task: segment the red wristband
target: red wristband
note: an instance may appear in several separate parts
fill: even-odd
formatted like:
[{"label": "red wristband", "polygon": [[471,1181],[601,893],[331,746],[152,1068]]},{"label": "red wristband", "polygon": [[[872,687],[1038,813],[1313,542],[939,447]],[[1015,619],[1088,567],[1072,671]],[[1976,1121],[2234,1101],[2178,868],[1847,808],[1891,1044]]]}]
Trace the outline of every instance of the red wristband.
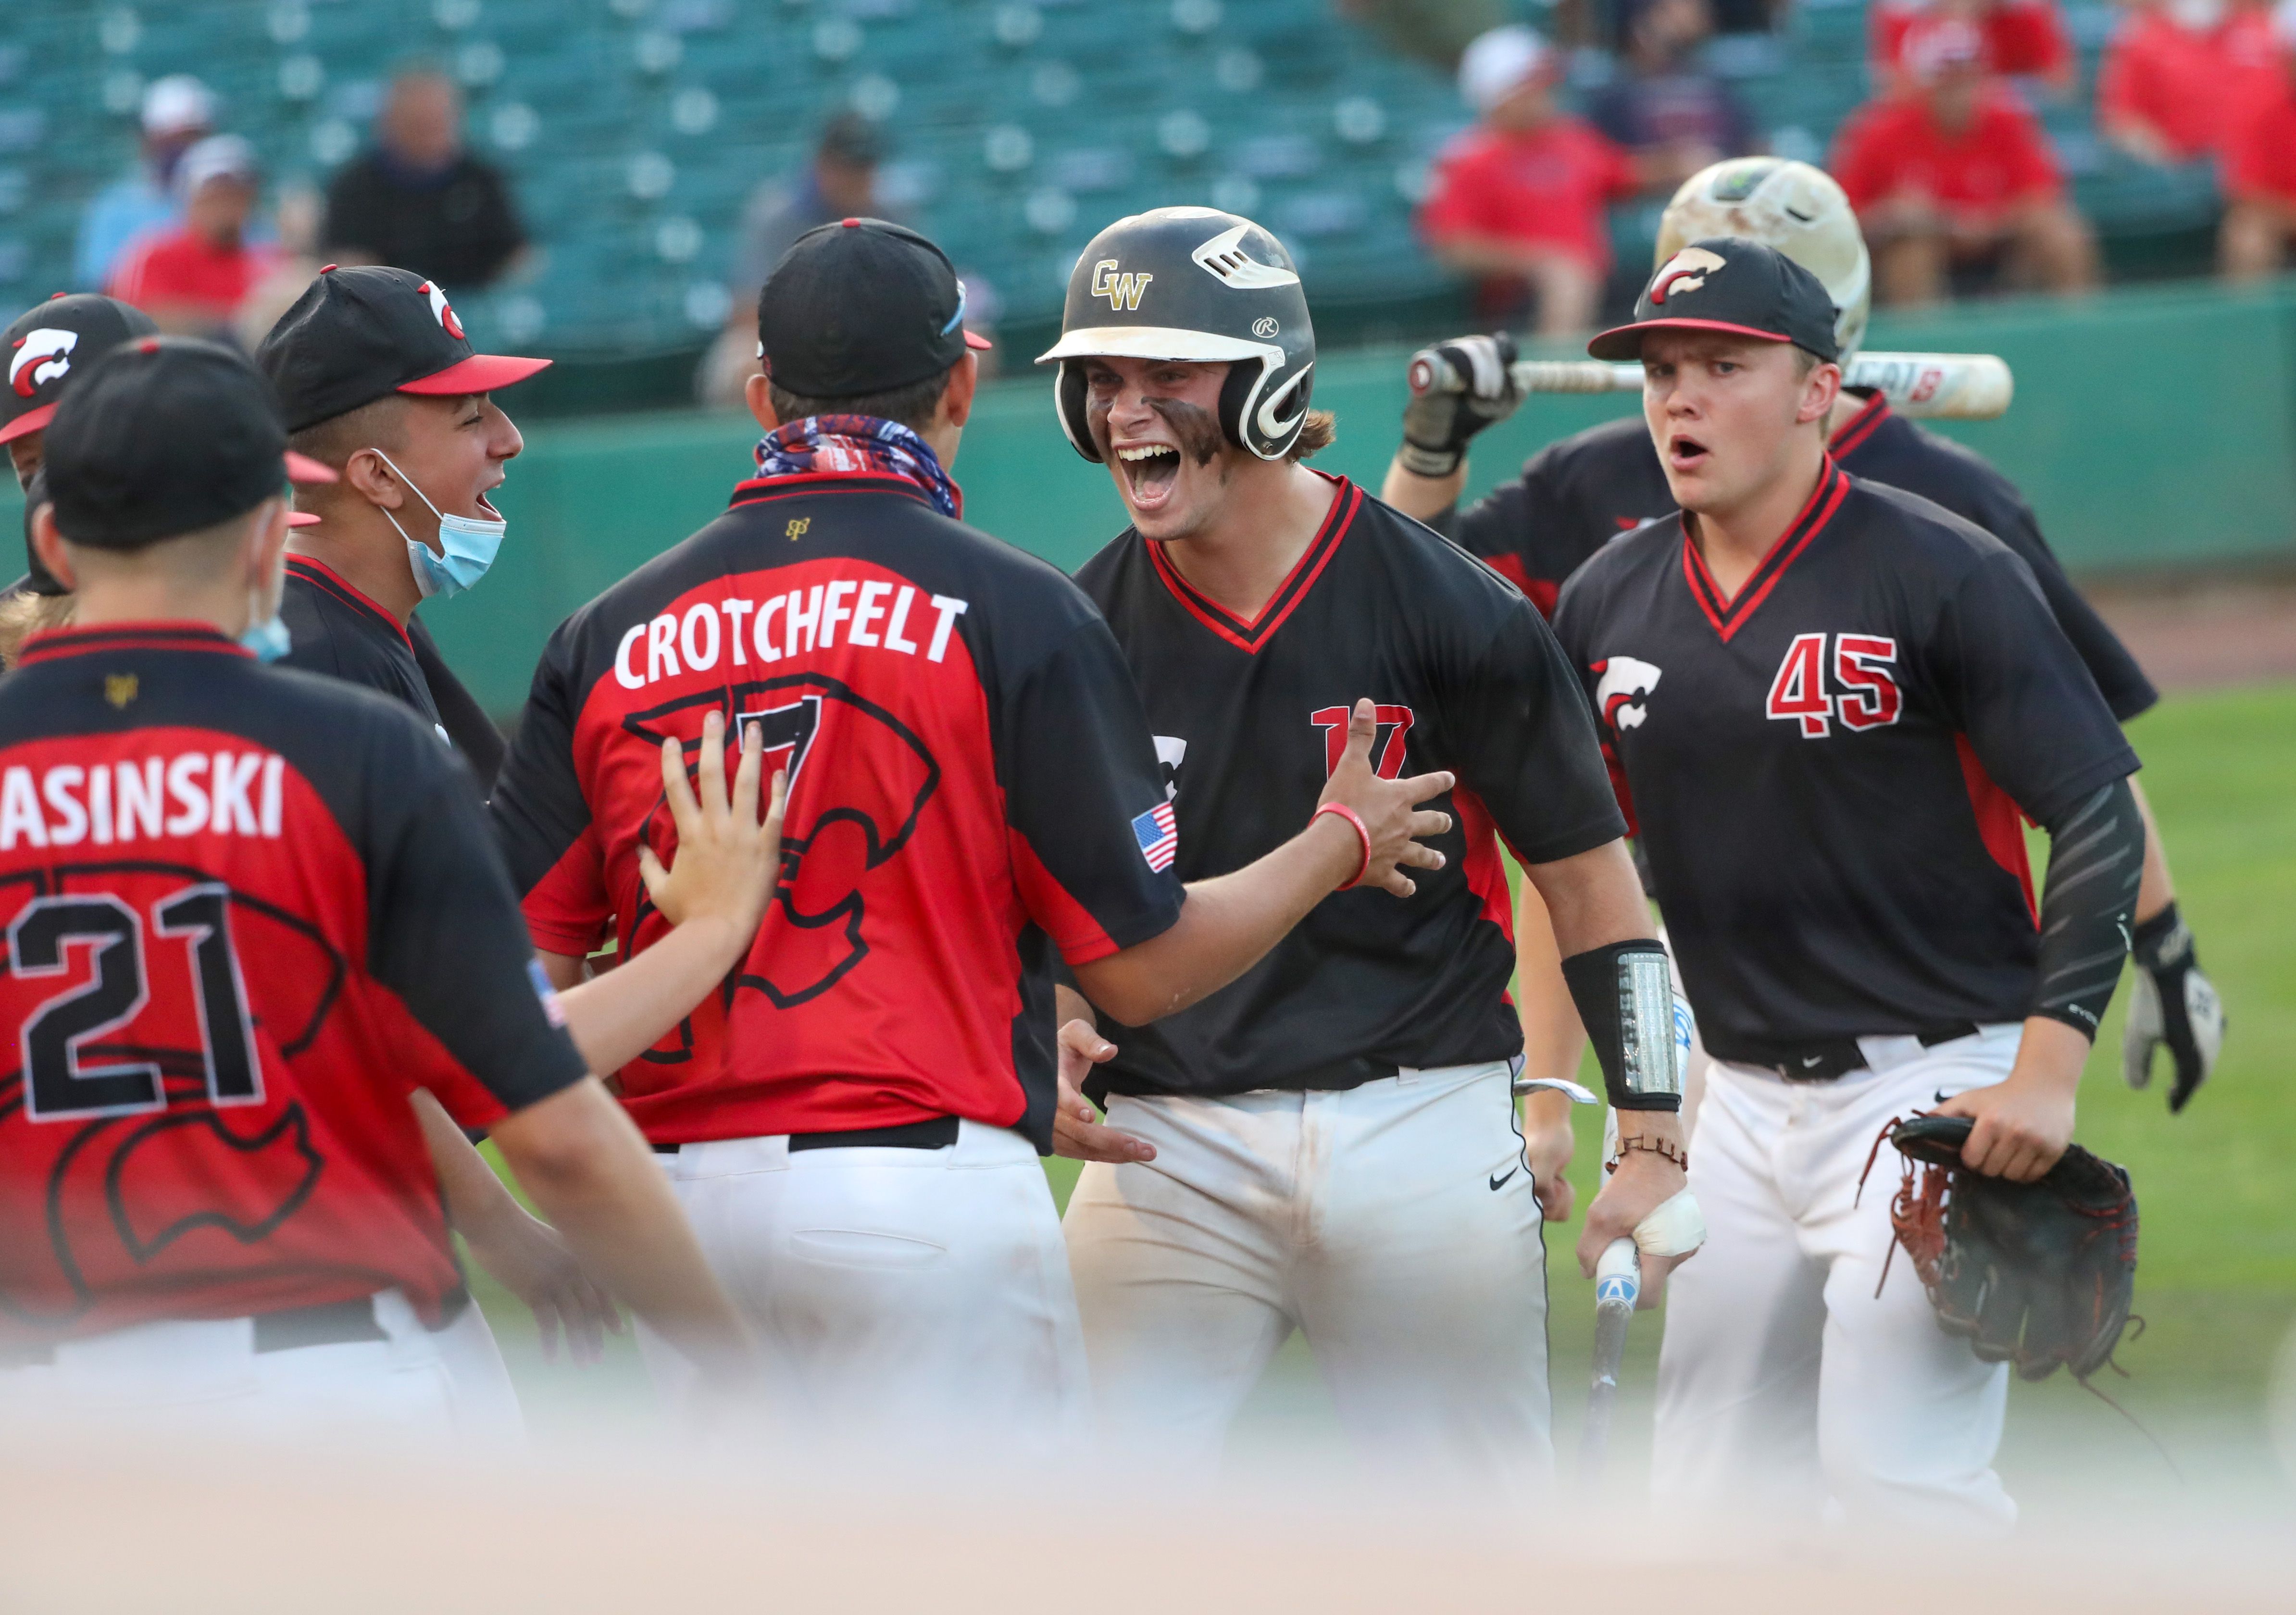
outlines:
[{"label": "red wristband", "polygon": [[1341,817],[1353,828],[1360,840],[1362,847],[1362,860],[1357,873],[1336,889],[1348,890],[1358,885],[1368,873],[1373,855],[1373,843],[1369,832],[1357,814],[1342,803],[1328,802],[1319,806],[1310,822],[1327,814]]}]

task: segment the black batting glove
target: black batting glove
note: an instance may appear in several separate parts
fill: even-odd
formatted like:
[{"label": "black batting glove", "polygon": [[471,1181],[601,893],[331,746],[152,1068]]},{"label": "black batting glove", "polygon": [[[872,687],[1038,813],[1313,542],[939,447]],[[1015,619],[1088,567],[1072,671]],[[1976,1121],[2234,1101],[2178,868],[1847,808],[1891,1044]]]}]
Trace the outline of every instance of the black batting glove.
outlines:
[{"label": "black batting glove", "polygon": [[1414,353],[1407,371],[1412,397],[1404,413],[1404,442],[1398,456],[1406,470],[1423,477],[1439,480],[1456,471],[1473,435],[1512,414],[1521,400],[1510,370],[1517,354],[1513,336],[1501,334],[1461,336]]},{"label": "black batting glove", "polygon": [[2141,1090],[2149,1086],[2155,1053],[2165,1045],[2173,1059],[2176,1075],[2168,1100],[2171,1114],[2180,1112],[2211,1072],[2221,1050],[2226,1023],[2218,990],[2198,967],[2193,937],[2172,901],[2160,914],[2136,926],[2132,935],[2135,979],[2122,1042],[2123,1074],[2130,1087]]}]

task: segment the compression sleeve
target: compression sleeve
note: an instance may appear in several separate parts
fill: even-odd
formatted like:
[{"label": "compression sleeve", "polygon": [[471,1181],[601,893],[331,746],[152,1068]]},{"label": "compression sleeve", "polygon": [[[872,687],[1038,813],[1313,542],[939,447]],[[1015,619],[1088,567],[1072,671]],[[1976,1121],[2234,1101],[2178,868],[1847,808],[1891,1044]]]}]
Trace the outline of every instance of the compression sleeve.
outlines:
[{"label": "compression sleeve", "polygon": [[1562,972],[1603,1072],[1610,1103],[1618,1110],[1680,1111],[1684,1077],[1677,1063],[1674,1029],[1674,997],[1667,954],[1656,940],[1640,938],[1589,950],[1562,961]]},{"label": "compression sleeve", "polygon": [[2103,787],[2065,812],[2061,822],[2048,826],[2052,840],[2042,910],[2038,983],[2030,1012],[2063,1021],[2094,1040],[2130,947],[2130,931],[2141,877],[2145,833],[2144,822],[2127,777]]}]

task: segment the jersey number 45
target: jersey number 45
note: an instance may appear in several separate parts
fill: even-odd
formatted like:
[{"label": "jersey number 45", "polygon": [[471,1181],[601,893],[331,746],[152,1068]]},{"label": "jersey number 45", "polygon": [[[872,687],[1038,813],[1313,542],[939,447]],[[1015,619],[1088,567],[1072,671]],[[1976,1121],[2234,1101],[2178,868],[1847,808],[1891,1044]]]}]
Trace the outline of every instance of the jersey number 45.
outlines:
[{"label": "jersey number 45", "polygon": [[[1790,644],[1769,689],[1765,709],[1768,718],[1797,721],[1802,738],[1825,738],[1836,719],[1849,731],[1859,732],[1895,724],[1902,708],[1902,697],[1893,671],[1898,651],[1894,638],[1860,634],[1799,634]],[[1832,642],[1832,689],[1827,678],[1829,637]]]}]

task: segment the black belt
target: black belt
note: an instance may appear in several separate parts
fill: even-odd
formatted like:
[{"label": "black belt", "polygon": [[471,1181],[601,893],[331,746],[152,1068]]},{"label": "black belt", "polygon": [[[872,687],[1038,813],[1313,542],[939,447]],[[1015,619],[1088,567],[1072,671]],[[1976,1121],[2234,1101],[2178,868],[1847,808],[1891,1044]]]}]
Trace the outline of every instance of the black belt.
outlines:
[{"label": "black belt", "polygon": [[[1734,1054],[1722,1058],[1773,1070],[1788,1082],[1819,1082],[1833,1080],[1865,1067],[1869,1063],[1857,1038],[1837,1038],[1763,1049],[1759,1056],[1739,1062]],[[1980,1029],[1974,1022],[1966,1021],[1921,1030],[1912,1035],[1925,1049],[1977,1034]]]},{"label": "black belt", "polygon": [[[265,1354],[325,1345],[388,1340],[389,1337],[375,1317],[374,1296],[369,1296],[253,1315],[253,1352]],[[53,1365],[55,1347],[51,1343],[0,1349],[0,1369]],[[442,1300],[441,1330],[453,1322],[472,1299],[466,1287],[459,1285]]]},{"label": "black belt", "polygon": [[[952,1146],[959,1140],[960,1119],[948,1115],[892,1127],[840,1131],[791,1134],[788,1148],[792,1152],[810,1150],[870,1147],[929,1150]],[[676,1155],[682,1144],[656,1143],[651,1146],[656,1154]]]}]

